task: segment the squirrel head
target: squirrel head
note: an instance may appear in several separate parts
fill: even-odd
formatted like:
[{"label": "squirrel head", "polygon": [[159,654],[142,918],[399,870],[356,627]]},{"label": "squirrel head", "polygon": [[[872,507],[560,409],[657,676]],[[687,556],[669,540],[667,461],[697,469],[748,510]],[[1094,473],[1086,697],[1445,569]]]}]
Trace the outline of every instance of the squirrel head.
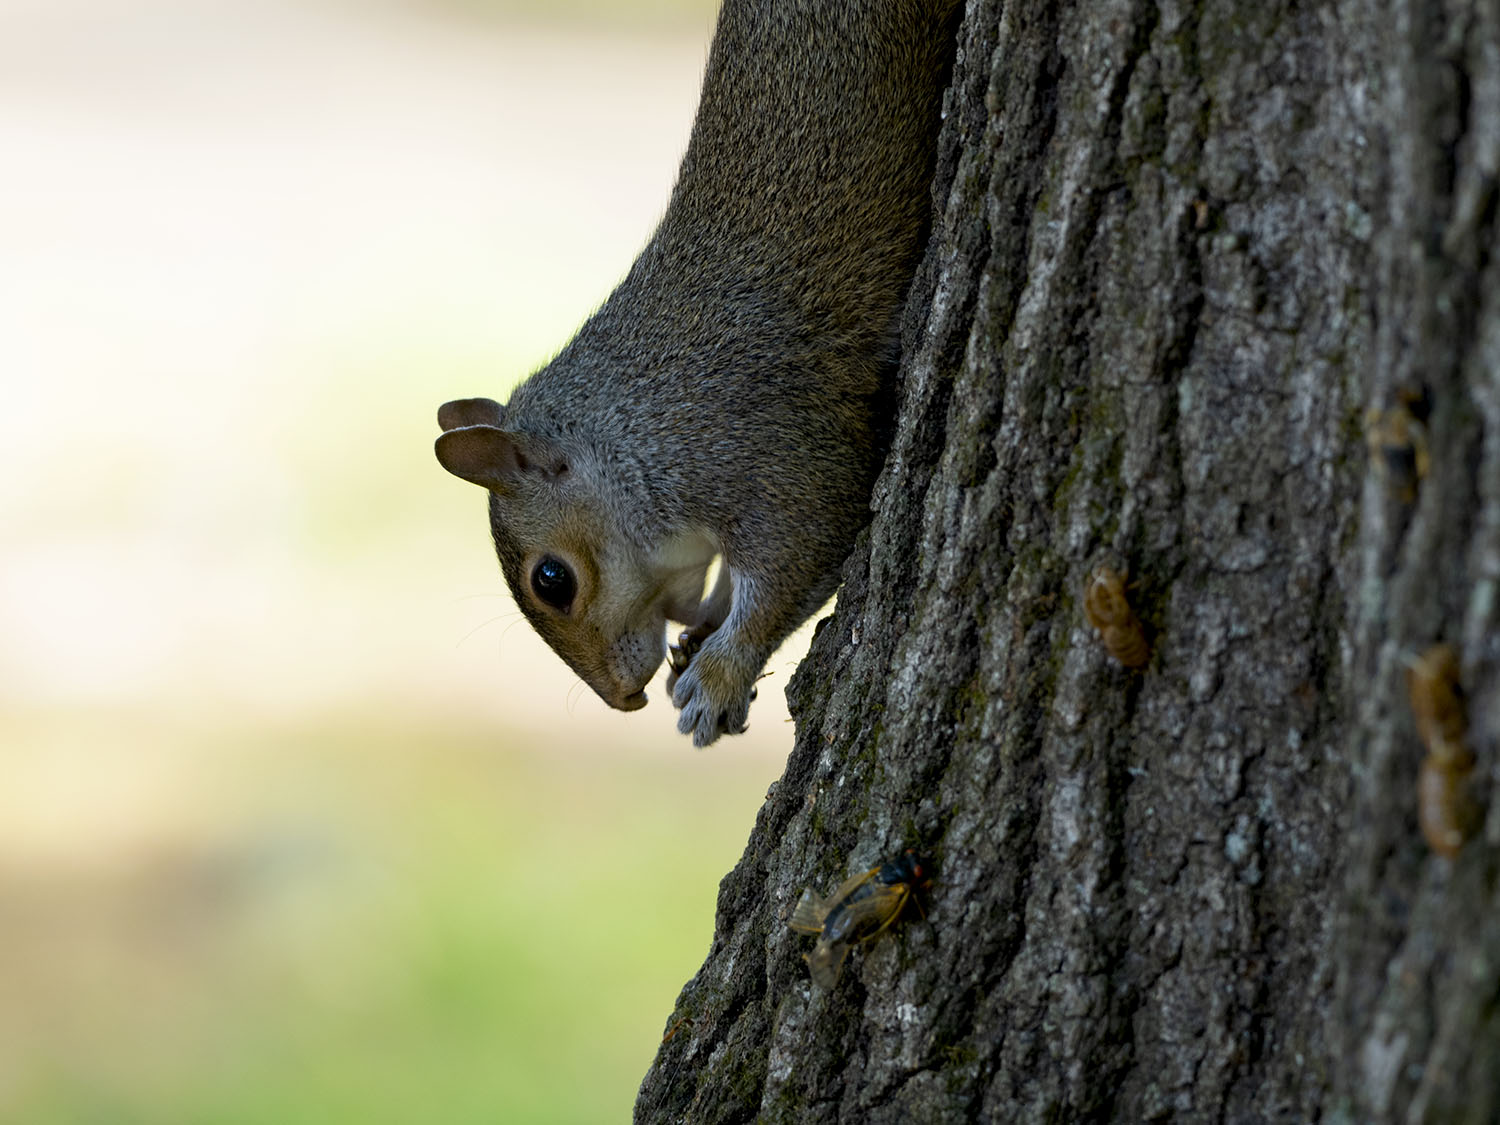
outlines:
[{"label": "squirrel head", "polygon": [[559,440],[506,427],[504,406],[486,398],[447,402],[438,413],[443,430],[434,447],[439,461],[449,472],[489,490],[491,530],[502,571],[519,608],[550,647],[611,707],[627,711],[646,706],[645,688],[664,656],[667,619],[693,624],[714,547],[704,536],[675,536],[664,545],[645,545],[638,538],[640,529],[617,516],[599,482],[593,459],[585,448],[565,449]]}]

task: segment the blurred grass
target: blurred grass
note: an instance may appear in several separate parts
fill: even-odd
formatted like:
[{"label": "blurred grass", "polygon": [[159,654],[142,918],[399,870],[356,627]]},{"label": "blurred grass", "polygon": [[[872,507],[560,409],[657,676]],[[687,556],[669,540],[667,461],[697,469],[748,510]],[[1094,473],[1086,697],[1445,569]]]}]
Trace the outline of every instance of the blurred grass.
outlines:
[{"label": "blurred grass", "polygon": [[430,453],[438,402],[504,390],[559,345],[624,271],[664,205],[687,130],[714,4],[661,36],[594,32],[651,22],[646,9],[622,5],[585,17],[582,0],[549,10],[547,21],[579,14],[565,32],[510,23],[524,5],[487,5],[491,18],[449,19],[458,0],[27,0],[0,10],[0,160],[9,206],[0,213],[0,365],[14,394],[0,425],[0,518],[0,1123],[271,1125],[303,1123],[624,1121],[678,991],[707,953],[718,881],[736,860],[791,738],[778,697],[797,652],[775,658],[748,734],[700,755],[678,736],[657,685],[653,705],[631,716],[608,712],[521,623],[496,571],[480,492],[441,473]]},{"label": "blurred grass", "polygon": [[[715,882],[735,861],[777,763],[729,756],[623,756],[600,750],[525,751],[496,744],[493,732],[330,717],[326,722],[232,732],[102,713],[91,720],[101,740],[127,718],[134,735],[133,770],[191,780],[197,808],[153,839],[111,840],[105,831],[39,879],[10,863],[0,867],[0,887],[15,922],[0,931],[0,956],[8,966],[51,959],[46,979],[8,980],[1,1022],[0,1120],[79,1123],[580,1122],[625,1121],[676,994],[708,949]],[[91,750],[54,747],[86,766]],[[28,745],[50,726],[38,715]]]}]

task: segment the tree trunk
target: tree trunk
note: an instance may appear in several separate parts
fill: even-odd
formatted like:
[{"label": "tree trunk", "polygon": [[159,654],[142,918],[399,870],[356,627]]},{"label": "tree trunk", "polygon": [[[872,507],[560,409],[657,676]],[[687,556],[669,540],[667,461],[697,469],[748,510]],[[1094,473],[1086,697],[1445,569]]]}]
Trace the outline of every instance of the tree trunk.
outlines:
[{"label": "tree trunk", "polygon": [[[1494,258],[1500,142],[1500,0],[1099,2],[969,0],[934,189],[935,233],[908,310],[899,429],[836,608],[790,688],[798,742],[735,870],[723,881],[711,954],[681,995],[635,1110],[641,1122],[903,1122],[1135,1120],[1495,1121],[1500,1113],[1500,807],[1450,859],[1432,851],[1418,827],[1417,784],[1425,750],[1408,697],[1408,665],[1439,640],[1457,648],[1475,769],[1448,772],[1487,801],[1500,747],[1500,283]],[[786,917],[804,886],[822,892],[908,847],[930,860],[936,879],[918,911],[852,951],[836,988],[814,988]],[[1081,606],[1088,576],[1102,564],[1120,571],[1152,652],[1140,671],[1113,660]]]}]

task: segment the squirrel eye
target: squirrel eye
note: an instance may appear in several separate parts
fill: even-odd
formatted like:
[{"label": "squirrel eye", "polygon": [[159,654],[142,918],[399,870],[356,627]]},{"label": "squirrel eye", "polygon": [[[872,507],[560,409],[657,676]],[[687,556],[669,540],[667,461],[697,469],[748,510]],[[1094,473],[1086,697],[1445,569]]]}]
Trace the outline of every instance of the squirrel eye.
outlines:
[{"label": "squirrel eye", "polygon": [[545,603],[559,610],[567,610],[576,594],[576,585],[572,574],[564,563],[552,556],[546,556],[535,567],[531,576],[532,588],[538,598]]}]

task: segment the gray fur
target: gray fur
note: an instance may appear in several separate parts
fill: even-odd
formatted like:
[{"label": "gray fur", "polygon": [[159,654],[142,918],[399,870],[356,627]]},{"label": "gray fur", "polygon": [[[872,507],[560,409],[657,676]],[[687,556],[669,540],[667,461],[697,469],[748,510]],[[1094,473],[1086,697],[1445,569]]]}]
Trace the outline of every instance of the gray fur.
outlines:
[{"label": "gray fur", "polygon": [[[953,33],[954,0],[726,0],[720,13],[693,132],[667,212],[655,234],[620,286],[555,359],[520,386],[503,409],[474,399],[446,407],[438,457],[451,471],[491,488],[491,526],[504,572],[518,603],[541,634],[608,703],[631,709],[661,658],[665,620],[680,620],[708,635],[674,685],[680,728],[700,746],[744,727],[753,683],[776,646],[831,595],[856,532],[866,522],[869,490],[879,463],[901,306],[926,233],[928,184]],[[538,602],[528,584],[539,551],[554,553],[598,578],[567,614]],[[734,590],[726,615],[721,599],[696,605],[707,560],[721,552]]]}]

